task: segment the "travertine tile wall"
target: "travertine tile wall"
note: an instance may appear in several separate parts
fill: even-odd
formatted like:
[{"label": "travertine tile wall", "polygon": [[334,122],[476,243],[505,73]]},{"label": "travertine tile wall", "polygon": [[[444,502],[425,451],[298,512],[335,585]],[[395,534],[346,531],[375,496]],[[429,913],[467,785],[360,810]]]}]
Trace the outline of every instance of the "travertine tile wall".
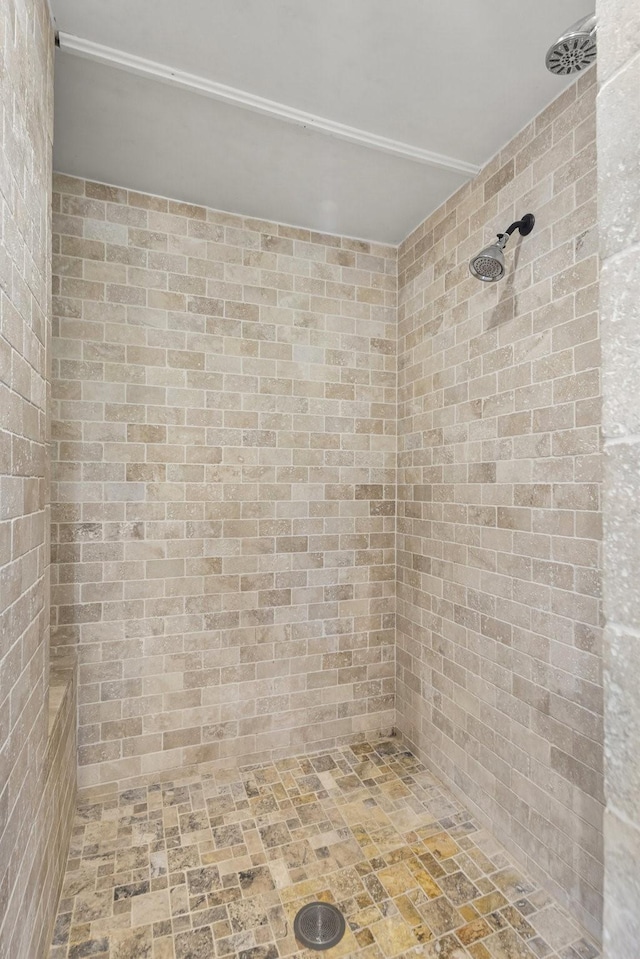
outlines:
[{"label": "travertine tile wall", "polygon": [[22,917],[26,924],[20,933],[32,943],[24,954],[29,959],[48,956],[53,924],[62,888],[76,809],[77,791],[77,695],[75,663],[59,662],[52,656],[49,686],[48,738],[46,764],[46,777],[38,817],[38,854],[33,857],[27,883],[40,897],[39,910]]},{"label": "travertine tile wall", "polygon": [[640,441],[640,10],[636,0],[602,0],[598,3],[599,89],[597,102],[599,169],[598,199],[602,272],[601,294],[605,455],[604,554],[606,734],[605,741],[606,773],[604,942],[607,959],[637,959],[640,939]]},{"label": "travertine tile wall", "polygon": [[[564,93],[500,153],[476,179],[461,190],[402,244],[399,259],[399,464],[398,483],[397,704],[399,728],[431,767],[444,777],[527,866],[551,885],[595,934],[600,926],[602,862],[602,708],[600,610],[600,406],[596,213],[595,72],[591,71]],[[515,219],[530,211],[538,217],[533,235],[508,244],[508,278],[487,287],[468,275],[468,259]]]},{"label": "travertine tile wall", "polygon": [[46,0],[0,0],[0,439],[0,955],[18,959],[38,959],[46,954],[63,874],[72,820],[75,785],[75,707],[72,684],[65,682],[61,708],[54,710],[49,736],[49,546],[48,382],[47,369],[50,333],[50,277],[52,97],[53,37]]},{"label": "travertine tile wall", "polygon": [[260,759],[327,746],[393,727],[395,553],[396,249],[321,235],[60,176],[54,193],[54,484],[52,512],[55,572],[52,594],[54,643],[79,647],[79,777],[84,787],[198,762]]}]

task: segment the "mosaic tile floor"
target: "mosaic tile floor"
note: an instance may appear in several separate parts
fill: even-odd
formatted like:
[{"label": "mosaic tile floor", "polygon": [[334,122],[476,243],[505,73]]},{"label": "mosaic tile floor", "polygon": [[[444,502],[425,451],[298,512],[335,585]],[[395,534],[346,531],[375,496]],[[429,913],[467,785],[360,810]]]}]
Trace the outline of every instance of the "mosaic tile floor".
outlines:
[{"label": "mosaic tile floor", "polygon": [[200,775],[124,791],[108,801],[87,803],[78,807],[70,856],[50,959],[203,959],[229,957],[244,959],[310,959],[320,953],[300,948],[292,935],[293,917],[302,905],[317,898],[338,904],[348,920],[343,942],[324,954],[328,957],[463,959],[595,959],[601,954],[553,900],[517,869],[503,849],[399,742],[393,739],[270,764]]}]

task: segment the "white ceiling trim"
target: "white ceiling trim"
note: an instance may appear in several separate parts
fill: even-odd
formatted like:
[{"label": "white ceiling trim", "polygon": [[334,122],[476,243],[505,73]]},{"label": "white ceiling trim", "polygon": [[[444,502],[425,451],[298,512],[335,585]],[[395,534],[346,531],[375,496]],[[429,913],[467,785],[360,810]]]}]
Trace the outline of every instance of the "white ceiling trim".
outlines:
[{"label": "white ceiling trim", "polygon": [[464,174],[471,178],[479,173],[480,167],[462,160],[436,153],[408,144],[298,110],[285,104],[263,98],[242,90],[175,69],[165,64],[145,59],[86,39],[61,32],[59,36],[61,49],[69,53],[96,61],[125,71],[179,87],[198,94],[323,133],[329,136],[437,168]]}]

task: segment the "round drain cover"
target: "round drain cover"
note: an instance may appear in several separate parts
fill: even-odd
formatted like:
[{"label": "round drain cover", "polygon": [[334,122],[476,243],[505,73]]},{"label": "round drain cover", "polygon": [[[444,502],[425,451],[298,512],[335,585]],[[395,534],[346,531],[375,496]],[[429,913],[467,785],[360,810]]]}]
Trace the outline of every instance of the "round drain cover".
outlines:
[{"label": "round drain cover", "polygon": [[343,938],[346,927],[344,917],[338,908],[325,902],[313,902],[302,907],[295,916],[294,923],[294,934],[297,940],[304,946],[313,950],[326,950],[336,945]]}]

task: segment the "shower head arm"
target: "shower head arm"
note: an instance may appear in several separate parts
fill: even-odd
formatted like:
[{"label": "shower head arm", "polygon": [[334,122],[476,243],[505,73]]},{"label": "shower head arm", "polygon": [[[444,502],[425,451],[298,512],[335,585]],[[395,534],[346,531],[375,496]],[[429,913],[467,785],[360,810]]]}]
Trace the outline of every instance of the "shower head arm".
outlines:
[{"label": "shower head arm", "polygon": [[498,238],[501,248],[505,247],[509,237],[518,229],[521,236],[527,236],[532,232],[535,222],[535,218],[533,214],[527,213],[521,220],[515,221],[510,225],[504,233],[498,234]]},{"label": "shower head arm", "polygon": [[519,230],[521,236],[526,236],[530,234],[535,224],[535,218],[533,214],[528,213],[521,219],[512,223],[505,232],[510,237],[516,230]]},{"label": "shower head arm", "polygon": [[597,17],[595,12],[578,21],[569,28],[563,35],[558,42],[560,42],[567,37],[571,37],[577,34],[586,34],[595,35],[597,28]]}]

